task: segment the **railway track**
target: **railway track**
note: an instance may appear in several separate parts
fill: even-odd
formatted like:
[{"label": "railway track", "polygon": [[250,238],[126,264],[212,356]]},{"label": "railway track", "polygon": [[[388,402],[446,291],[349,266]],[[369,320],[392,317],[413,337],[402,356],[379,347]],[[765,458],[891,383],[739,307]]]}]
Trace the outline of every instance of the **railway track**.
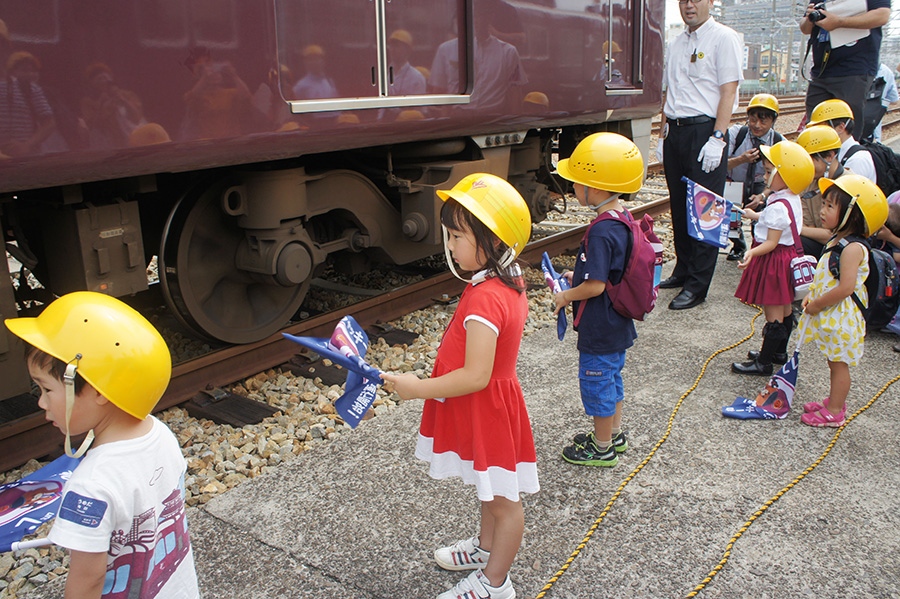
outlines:
[{"label": "railway track", "polygon": [[[351,308],[345,308],[315,316],[290,325],[278,333],[256,343],[226,347],[175,365],[169,387],[157,406],[157,412],[189,401],[202,391],[218,388],[287,362],[298,353],[298,346],[282,337],[281,332],[304,336],[328,336],[340,318],[351,310],[358,322],[365,327],[395,319],[410,312],[430,305],[443,296],[452,297],[461,293],[464,284],[447,271],[418,282],[354,303]],[[60,451],[62,437],[45,418],[42,410],[0,425],[0,471],[8,470],[34,458]],[[543,251],[553,255],[575,252],[587,225],[564,227],[562,231],[547,236],[530,244],[522,254],[522,259],[532,265],[539,265]],[[668,197],[648,202],[632,210],[635,214],[656,216],[669,210]]]}]

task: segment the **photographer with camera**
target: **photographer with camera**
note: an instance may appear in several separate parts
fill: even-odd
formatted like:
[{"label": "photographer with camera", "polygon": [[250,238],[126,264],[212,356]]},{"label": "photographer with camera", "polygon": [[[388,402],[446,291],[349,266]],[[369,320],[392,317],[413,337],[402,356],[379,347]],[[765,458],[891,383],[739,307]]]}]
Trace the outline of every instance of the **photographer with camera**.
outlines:
[{"label": "photographer with camera", "polygon": [[[808,35],[813,57],[806,99],[806,111],[808,117],[815,106],[828,99],[837,98],[846,102],[860,123],[863,119],[867,92],[879,68],[879,55],[882,36],[882,27],[889,21],[891,13],[891,0],[866,0],[866,10],[854,15],[844,16],[838,14],[842,10],[830,10],[825,2],[809,4],[799,26],[802,33]],[[847,36],[841,35],[839,45],[832,44],[835,31],[849,29],[868,30],[868,34],[853,41],[846,42]],[[862,130],[861,126],[854,136],[858,139]],[[834,5],[843,5],[847,2],[835,2]]]}]

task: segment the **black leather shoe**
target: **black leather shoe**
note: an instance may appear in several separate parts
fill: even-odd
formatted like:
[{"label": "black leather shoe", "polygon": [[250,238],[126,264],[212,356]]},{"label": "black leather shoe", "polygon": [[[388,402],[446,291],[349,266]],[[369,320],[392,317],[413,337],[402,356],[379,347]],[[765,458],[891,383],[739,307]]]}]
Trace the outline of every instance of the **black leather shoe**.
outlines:
[{"label": "black leather shoe", "polygon": [[762,364],[755,359],[747,362],[736,362],[732,364],[731,368],[733,372],[741,374],[758,375],[770,376],[773,372],[773,364]]},{"label": "black leather shoe", "polygon": [[[787,353],[773,353],[773,363],[781,364],[785,364],[788,359]],[[749,360],[757,360],[760,352],[752,350],[748,352],[747,356]]]},{"label": "black leather shoe", "polygon": [[701,297],[694,293],[686,290],[684,290],[676,296],[669,304],[668,308],[672,310],[677,310],[688,309],[696,306],[705,301],[705,297]]},{"label": "black leather shoe", "polygon": [[660,282],[659,287],[663,289],[668,289],[681,288],[684,283],[684,279],[679,279],[674,276],[670,276]]},{"label": "black leather shoe", "polygon": [[727,255],[726,260],[731,261],[739,261],[743,259],[744,255],[744,251],[737,252],[733,250]]}]

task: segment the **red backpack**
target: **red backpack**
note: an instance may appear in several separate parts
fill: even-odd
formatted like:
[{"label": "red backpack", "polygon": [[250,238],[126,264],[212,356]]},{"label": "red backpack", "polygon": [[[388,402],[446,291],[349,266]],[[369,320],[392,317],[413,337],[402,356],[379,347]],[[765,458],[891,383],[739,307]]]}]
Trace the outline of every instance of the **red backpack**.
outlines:
[{"label": "red backpack", "polygon": [[[621,211],[607,211],[600,214],[592,221],[583,237],[584,250],[587,252],[590,229],[597,223],[603,220],[615,220],[627,226],[630,232],[625,261],[625,269],[619,282],[615,284],[607,283],[605,291],[609,296],[613,309],[623,316],[641,321],[654,309],[658,294],[663,252],[663,246],[653,229],[653,218],[646,213],[640,221],[635,221],[628,209]],[[574,321],[574,327],[578,326],[586,302],[581,302]]]}]

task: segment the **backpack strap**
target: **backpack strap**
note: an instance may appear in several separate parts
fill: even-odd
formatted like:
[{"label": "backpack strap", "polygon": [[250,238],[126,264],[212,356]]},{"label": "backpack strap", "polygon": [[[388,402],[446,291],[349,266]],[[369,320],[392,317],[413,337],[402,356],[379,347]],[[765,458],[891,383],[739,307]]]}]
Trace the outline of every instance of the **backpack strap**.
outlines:
[{"label": "backpack strap", "polygon": [[787,210],[791,224],[791,228],[793,236],[795,249],[798,256],[804,256],[804,252],[800,238],[796,220],[791,207],[787,200],[783,198],[779,198],[772,203],[782,203]]},{"label": "backpack strap", "polygon": [[851,157],[858,152],[865,149],[861,144],[855,144],[849,148],[843,159],[840,160],[840,163],[843,167],[849,159]]},{"label": "backpack strap", "polygon": [[734,151],[731,156],[735,156],[738,149],[745,139],[748,133],[749,129],[749,125],[745,125],[740,128],[735,137]]},{"label": "backpack strap", "polygon": [[779,133],[780,132],[774,131],[773,132],[773,143],[777,143],[784,140],[784,136]]},{"label": "backpack strap", "polygon": [[[633,217],[628,209],[623,207],[622,213],[612,210],[604,211],[592,220],[585,232],[582,239],[585,253],[587,253],[589,238],[589,234],[594,225],[604,220],[613,220],[621,223],[628,228],[627,224],[621,221],[625,220],[634,221]],[[574,316],[573,327],[577,327],[580,322],[585,307],[588,300],[580,300],[579,304]],[[633,237],[629,234],[629,239],[626,251],[624,264],[627,266],[630,258],[634,243]]]},{"label": "backpack strap", "polygon": [[[840,256],[844,248],[853,242],[860,243],[868,250],[869,256],[871,256],[871,247],[866,239],[860,236],[853,235],[839,239],[836,244],[827,250],[830,253],[828,265],[829,270],[836,280],[840,280]],[[854,291],[850,296],[859,309],[862,314],[865,315],[865,310],[857,293]]]}]

